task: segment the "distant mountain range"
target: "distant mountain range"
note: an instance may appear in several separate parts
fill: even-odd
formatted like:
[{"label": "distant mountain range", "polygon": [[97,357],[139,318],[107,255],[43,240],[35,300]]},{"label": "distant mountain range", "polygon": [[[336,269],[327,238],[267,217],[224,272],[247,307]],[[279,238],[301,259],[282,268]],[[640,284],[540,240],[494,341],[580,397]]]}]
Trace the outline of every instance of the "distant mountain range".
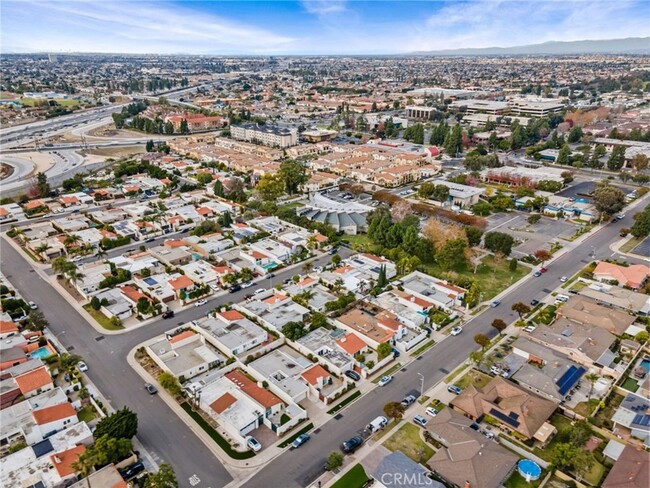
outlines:
[{"label": "distant mountain range", "polygon": [[508,47],[468,48],[415,52],[409,54],[422,55],[440,55],[444,56],[465,55],[469,56],[474,55],[559,55],[582,54],[650,54],[650,37],[601,40],[588,40],[564,42],[558,41],[551,41],[539,44]]}]

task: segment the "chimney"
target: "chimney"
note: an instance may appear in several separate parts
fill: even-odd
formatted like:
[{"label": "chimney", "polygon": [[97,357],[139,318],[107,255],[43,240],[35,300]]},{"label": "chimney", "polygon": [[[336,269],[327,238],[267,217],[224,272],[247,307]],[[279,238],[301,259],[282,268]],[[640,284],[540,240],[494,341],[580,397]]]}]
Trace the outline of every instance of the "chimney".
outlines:
[{"label": "chimney", "polygon": [[471,488],[471,483],[468,481],[466,481],[463,487],[464,488]]},{"label": "chimney", "polygon": [[54,458],[55,462],[58,464],[60,464],[62,462],[60,458],[59,457],[55,455]]}]

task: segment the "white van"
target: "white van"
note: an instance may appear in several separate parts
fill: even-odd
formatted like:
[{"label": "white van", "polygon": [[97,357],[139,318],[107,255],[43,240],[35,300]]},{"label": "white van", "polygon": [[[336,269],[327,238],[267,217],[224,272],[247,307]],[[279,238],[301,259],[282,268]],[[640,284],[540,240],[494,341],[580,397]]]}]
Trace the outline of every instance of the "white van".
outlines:
[{"label": "white van", "polygon": [[373,434],[381,430],[388,424],[388,420],[386,417],[382,416],[378,416],[378,417],[374,419],[371,423],[366,426],[366,429],[372,434]]}]

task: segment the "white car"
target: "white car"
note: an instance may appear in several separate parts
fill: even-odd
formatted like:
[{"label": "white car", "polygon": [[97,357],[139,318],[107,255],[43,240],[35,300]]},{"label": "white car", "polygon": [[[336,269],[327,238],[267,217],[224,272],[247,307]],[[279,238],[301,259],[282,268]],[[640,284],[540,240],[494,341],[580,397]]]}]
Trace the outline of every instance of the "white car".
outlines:
[{"label": "white car", "polygon": [[86,372],[88,371],[88,367],[83,361],[79,361],[81,362],[78,362],[76,368],[77,366],[78,371],[82,372]]},{"label": "white car", "polygon": [[451,335],[453,336],[455,336],[459,335],[462,331],[463,330],[461,326],[456,326],[458,327],[454,327],[451,331]]},{"label": "white car", "polygon": [[393,377],[389,375],[385,375],[387,376],[383,376],[378,383],[379,386],[384,386],[391,382],[393,379]]},{"label": "white car", "polygon": [[567,282],[568,278],[566,276],[562,276],[560,279],[560,281],[564,283],[565,282]]},{"label": "white car", "polygon": [[434,417],[439,413],[435,408],[431,407],[427,407],[425,411],[427,415]]},{"label": "white car", "polygon": [[242,282],[240,286],[243,288],[248,288],[252,286],[253,284],[252,282],[248,281],[246,282]]},{"label": "white car", "polygon": [[256,290],[255,290],[254,294],[261,294],[265,292],[266,290],[265,288],[261,288]]},{"label": "white car", "polygon": [[255,452],[256,452],[260,451],[262,447],[261,443],[251,436],[247,436],[246,438],[246,442],[248,447]]},{"label": "white car", "polygon": [[70,261],[75,263],[83,260],[83,257],[81,256],[74,256]]},{"label": "white car", "polygon": [[313,268],[313,270],[315,273],[319,273],[323,272],[323,267],[321,266],[317,266]]},{"label": "white car", "polygon": [[28,304],[29,308],[33,310],[34,310],[38,309],[38,305],[34,302],[33,301],[29,301]]},{"label": "white car", "polygon": [[196,302],[195,303],[195,307],[198,307],[206,304],[207,302],[207,300],[205,299],[201,299]]}]

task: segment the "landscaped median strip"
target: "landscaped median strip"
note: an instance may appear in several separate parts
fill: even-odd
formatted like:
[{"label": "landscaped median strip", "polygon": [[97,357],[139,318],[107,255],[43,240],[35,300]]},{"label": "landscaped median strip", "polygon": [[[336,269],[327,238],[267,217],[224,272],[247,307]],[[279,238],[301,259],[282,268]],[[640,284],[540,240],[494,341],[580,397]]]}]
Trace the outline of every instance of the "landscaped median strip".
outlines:
[{"label": "landscaped median strip", "polygon": [[329,414],[334,414],[356,399],[357,398],[361,396],[361,392],[357,389],[354,393],[338,404],[327,412]]},{"label": "landscaped median strip", "polygon": [[233,450],[227,440],[225,439],[213,428],[196,412],[195,412],[187,402],[182,402],[181,406],[185,412],[191,416],[194,420],[221,448],[227,455],[234,459],[242,460],[254,457],[255,455],[252,451],[240,452]]},{"label": "landscaped median strip", "polygon": [[315,427],[314,426],[311,422],[309,424],[299,431],[278,445],[279,448],[284,448],[292,444],[295,439],[301,435],[308,432]]},{"label": "landscaped median strip", "polygon": [[429,349],[435,345],[435,341],[431,340],[422,346],[411,353],[412,356],[418,356],[422,354]]}]

